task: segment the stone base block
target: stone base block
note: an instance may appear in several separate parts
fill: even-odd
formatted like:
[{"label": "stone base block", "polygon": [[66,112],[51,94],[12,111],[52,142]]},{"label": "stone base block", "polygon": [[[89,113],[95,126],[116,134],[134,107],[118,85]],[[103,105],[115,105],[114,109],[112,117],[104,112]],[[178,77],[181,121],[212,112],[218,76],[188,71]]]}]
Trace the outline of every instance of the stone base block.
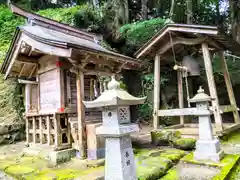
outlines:
[{"label": "stone base block", "polygon": [[200,161],[206,161],[204,160],[209,161],[218,162],[223,158],[224,154],[223,150],[222,150],[217,153],[205,153],[205,154],[198,152],[194,152],[194,159]]},{"label": "stone base block", "polygon": [[196,151],[203,153],[216,153],[220,151],[221,149],[220,147],[220,143],[218,139],[213,139],[215,140],[198,140],[196,143]]},{"label": "stone base block", "polygon": [[215,140],[204,141],[206,140],[198,140],[196,144],[196,151],[194,153],[194,159],[197,160],[207,160],[216,162],[220,161],[223,157],[224,156],[224,152],[222,151],[220,147],[220,143],[218,139],[213,139]]},{"label": "stone base block", "polygon": [[100,148],[98,149],[88,149],[87,152],[87,156],[89,160],[94,160],[101,159],[105,157],[105,148]]},{"label": "stone base block", "polygon": [[54,166],[56,166],[57,165],[71,160],[71,158],[76,156],[76,153],[74,149],[64,149],[66,150],[54,151],[50,152],[49,155],[49,165]]}]

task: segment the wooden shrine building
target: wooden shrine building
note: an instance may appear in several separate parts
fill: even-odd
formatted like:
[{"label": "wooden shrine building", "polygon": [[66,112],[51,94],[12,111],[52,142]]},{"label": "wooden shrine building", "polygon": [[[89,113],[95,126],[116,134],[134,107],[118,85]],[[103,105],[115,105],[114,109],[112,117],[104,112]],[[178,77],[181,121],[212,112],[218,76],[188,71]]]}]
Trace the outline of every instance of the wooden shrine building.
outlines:
[{"label": "wooden shrine building", "polygon": [[[238,128],[240,122],[238,110],[231,82],[224,54],[224,51],[229,51],[240,57],[240,45],[219,29],[213,26],[192,25],[180,24],[167,24],[154,36],[134,54],[136,58],[147,58],[154,59],[154,113],[153,111],[154,125],[155,129],[159,128],[159,117],[166,116],[180,116],[180,125],[171,126],[175,128],[183,129],[188,126],[184,121],[184,116],[195,115],[197,110],[195,107],[184,107],[183,88],[183,78],[188,76],[192,69],[196,73],[197,66],[194,65],[192,55],[199,56],[197,64],[204,64],[207,80],[209,92],[212,99],[211,105],[211,109],[213,113],[215,122],[215,128],[217,133],[221,133]],[[178,92],[179,108],[177,109],[160,110],[160,67],[166,64],[172,64],[174,69],[178,71]],[[217,52],[220,58],[218,62],[222,65],[222,69],[230,102],[230,105],[220,105],[217,93],[213,72],[212,64],[213,56]],[[222,114],[226,112],[233,112],[235,123],[229,126],[225,126],[222,119]],[[184,59],[188,58],[188,64],[184,64]],[[195,133],[198,134],[197,128]],[[199,71],[197,74],[200,75]]]},{"label": "wooden shrine building", "polygon": [[94,82],[94,88],[95,94],[100,94],[98,76],[109,76],[113,74],[120,73],[122,69],[138,69],[144,66],[141,61],[110,51],[102,47],[99,42],[100,37],[72,27],[46,18],[26,11],[13,5],[10,5],[12,12],[18,15],[25,17],[28,21],[25,25],[17,27],[10,47],[6,57],[1,67],[1,73],[5,74],[5,78],[17,77],[20,83],[25,84],[26,130],[27,143],[38,145],[50,146],[57,150],[71,148],[74,140],[74,148],[80,151],[80,157],[86,157],[86,151],[91,143],[96,143],[96,137],[92,136],[88,139],[89,144],[87,145],[86,125],[97,122],[101,122],[101,112],[97,110],[93,111],[85,110],[82,101],[91,99],[97,96],[92,97],[90,86],[92,79]]}]

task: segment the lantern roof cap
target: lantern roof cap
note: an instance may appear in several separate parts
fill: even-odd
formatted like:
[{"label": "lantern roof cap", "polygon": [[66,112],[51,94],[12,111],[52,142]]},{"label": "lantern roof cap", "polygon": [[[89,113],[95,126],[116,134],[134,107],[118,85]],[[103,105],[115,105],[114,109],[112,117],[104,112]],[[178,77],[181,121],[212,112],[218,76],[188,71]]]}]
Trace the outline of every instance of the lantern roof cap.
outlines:
[{"label": "lantern roof cap", "polygon": [[191,99],[190,98],[190,102],[207,102],[211,101],[211,97],[205,93],[204,92],[204,88],[203,90],[202,86],[200,86],[199,90],[198,90],[196,95]]},{"label": "lantern roof cap", "polygon": [[146,97],[138,98],[131,95],[126,91],[125,90],[120,88],[120,83],[117,81],[116,80],[114,76],[112,76],[112,78],[110,82],[108,84],[108,90],[104,91],[98,98],[92,101],[83,101],[83,102],[87,109],[88,108],[106,107],[113,106],[127,106],[134,105],[143,104],[146,99]]}]

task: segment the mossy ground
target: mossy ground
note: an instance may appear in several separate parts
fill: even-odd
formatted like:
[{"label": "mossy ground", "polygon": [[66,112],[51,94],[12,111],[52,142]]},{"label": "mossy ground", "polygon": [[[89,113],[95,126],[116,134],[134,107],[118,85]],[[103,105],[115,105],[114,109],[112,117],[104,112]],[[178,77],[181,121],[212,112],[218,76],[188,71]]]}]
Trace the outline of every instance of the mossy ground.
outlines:
[{"label": "mossy ground", "polygon": [[190,153],[180,160],[183,162],[194,164],[204,165],[218,168],[220,169],[220,173],[215,176],[212,180],[222,180],[226,179],[226,178],[234,167],[238,161],[240,157],[240,155],[226,154],[222,160],[218,163],[219,162],[200,161],[198,161],[194,160],[193,155],[193,153]]}]

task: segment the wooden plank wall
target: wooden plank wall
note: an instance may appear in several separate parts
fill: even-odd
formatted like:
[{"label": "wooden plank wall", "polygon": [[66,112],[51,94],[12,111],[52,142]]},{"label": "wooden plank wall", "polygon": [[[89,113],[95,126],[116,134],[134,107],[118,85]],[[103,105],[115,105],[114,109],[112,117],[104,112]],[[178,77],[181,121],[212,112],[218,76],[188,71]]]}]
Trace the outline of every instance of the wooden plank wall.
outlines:
[{"label": "wooden plank wall", "polygon": [[39,75],[40,94],[40,111],[43,112],[48,111],[46,112],[55,111],[61,106],[60,97],[61,93],[60,92],[60,79],[59,81],[60,75],[58,69],[53,69]]}]

